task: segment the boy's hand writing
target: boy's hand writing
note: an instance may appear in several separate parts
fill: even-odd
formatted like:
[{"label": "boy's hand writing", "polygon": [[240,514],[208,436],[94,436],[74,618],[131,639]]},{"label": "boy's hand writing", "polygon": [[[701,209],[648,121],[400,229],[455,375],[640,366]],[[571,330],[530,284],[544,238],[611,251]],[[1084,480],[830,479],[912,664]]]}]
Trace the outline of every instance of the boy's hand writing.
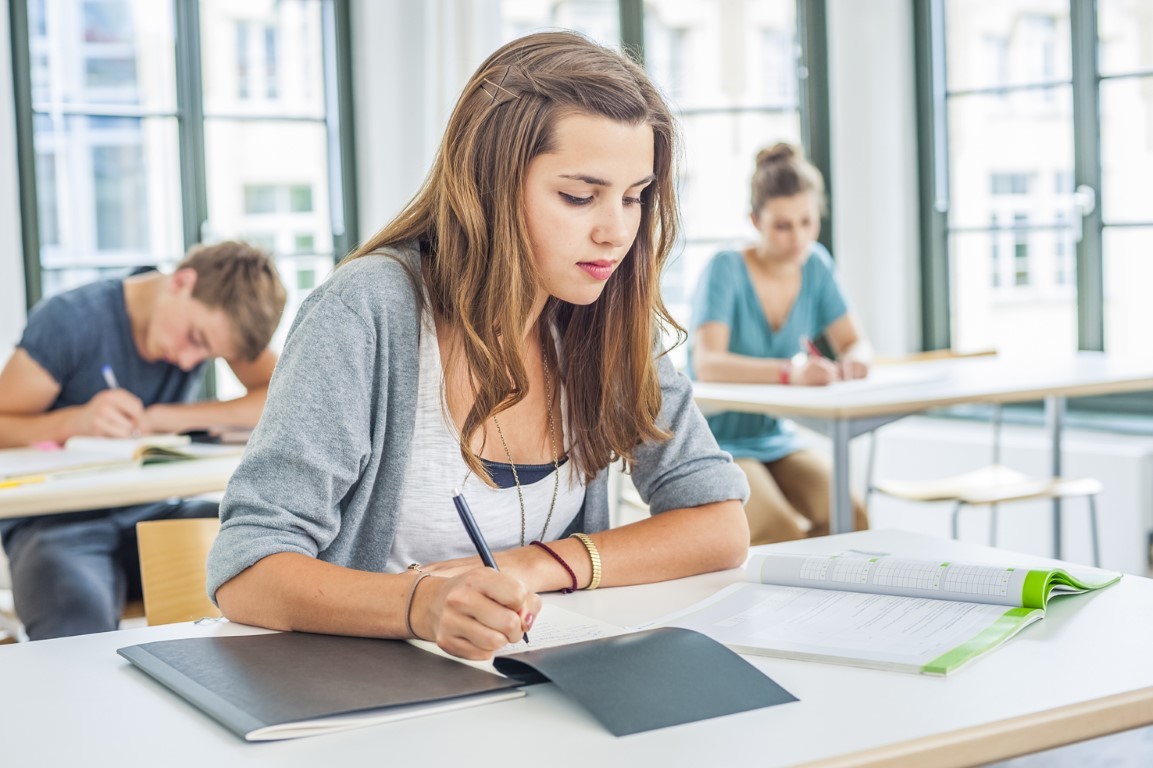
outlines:
[{"label": "boy's hand writing", "polygon": [[130,437],[140,433],[144,410],[141,400],[125,389],[108,389],[98,393],[84,405],[76,408],[71,433],[77,435],[99,436],[123,438]]}]

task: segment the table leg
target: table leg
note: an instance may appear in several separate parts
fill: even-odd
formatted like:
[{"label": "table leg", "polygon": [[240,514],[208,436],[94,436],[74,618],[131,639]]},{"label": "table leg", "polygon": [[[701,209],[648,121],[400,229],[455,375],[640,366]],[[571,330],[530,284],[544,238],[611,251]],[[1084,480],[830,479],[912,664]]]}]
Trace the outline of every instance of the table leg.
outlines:
[{"label": "table leg", "polygon": [[[1062,450],[1061,446],[1063,422],[1066,408],[1066,398],[1059,396],[1050,396],[1045,399],[1045,412],[1050,440],[1051,464],[1051,476],[1056,479],[1062,475]],[[1062,556],[1062,500],[1058,497],[1054,497],[1052,501],[1053,556],[1059,560]]]},{"label": "table leg", "polygon": [[830,487],[832,507],[830,517],[830,532],[834,534],[854,531],[854,523],[849,483],[850,470],[849,462],[850,425],[847,419],[835,419],[830,426],[832,446],[832,464]]}]

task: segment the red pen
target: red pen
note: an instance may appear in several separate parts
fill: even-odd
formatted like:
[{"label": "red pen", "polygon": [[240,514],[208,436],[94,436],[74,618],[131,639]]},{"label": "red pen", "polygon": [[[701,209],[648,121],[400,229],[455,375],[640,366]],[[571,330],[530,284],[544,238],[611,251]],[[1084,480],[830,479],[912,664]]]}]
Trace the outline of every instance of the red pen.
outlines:
[{"label": "red pen", "polygon": [[808,336],[801,336],[801,343],[808,355],[822,360],[825,357],[817,346]]}]

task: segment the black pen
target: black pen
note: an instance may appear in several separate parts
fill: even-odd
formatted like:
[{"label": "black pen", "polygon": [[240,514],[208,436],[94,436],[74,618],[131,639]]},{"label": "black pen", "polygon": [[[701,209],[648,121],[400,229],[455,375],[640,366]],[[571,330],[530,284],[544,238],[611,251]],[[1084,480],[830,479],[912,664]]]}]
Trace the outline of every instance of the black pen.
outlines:
[{"label": "black pen", "polygon": [[[485,540],[473,516],[467,501],[459,490],[453,488],[453,501],[459,516],[477,552],[485,566],[489,567],[499,573],[499,569]],[[524,642],[528,643],[529,639],[526,631],[524,635]]]}]

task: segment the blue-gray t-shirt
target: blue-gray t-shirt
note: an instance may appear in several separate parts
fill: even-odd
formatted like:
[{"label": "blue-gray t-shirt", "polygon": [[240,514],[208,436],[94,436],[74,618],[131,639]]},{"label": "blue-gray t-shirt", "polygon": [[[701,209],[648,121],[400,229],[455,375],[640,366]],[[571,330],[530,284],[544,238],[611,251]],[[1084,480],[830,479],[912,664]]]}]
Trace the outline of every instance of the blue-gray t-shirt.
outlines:
[{"label": "blue-gray t-shirt", "polygon": [[[800,291],[781,328],[772,329],[756,294],[743,254],[736,251],[722,251],[713,258],[702,275],[693,300],[689,339],[689,371],[692,376],[692,344],[697,328],[709,322],[723,322],[730,330],[729,351],[737,354],[765,358],[786,359],[802,351],[801,337],[816,338],[832,323],[846,314],[848,308],[843,293],[835,278],[834,263],[825,247],[816,242],[803,266]],[[790,422],[758,414],[726,412],[708,417],[709,425],[720,447],[737,458],[754,458],[764,462],[775,461],[804,447]]]},{"label": "blue-gray t-shirt", "polygon": [[102,280],[44,299],[33,308],[23,335],[18,345],[52,376],[62,389],[49,410],[84,404],[108,386],[102,374],[102,366],[110,365],[119,386],[135,394],[145,406],[161,403],[178,403],[193,400],[198,393],[204,369],[204,363],[188,373],[165,361],[149,362],[141,357],[135,345],[125,303],[124,286],[120,280]]}]

